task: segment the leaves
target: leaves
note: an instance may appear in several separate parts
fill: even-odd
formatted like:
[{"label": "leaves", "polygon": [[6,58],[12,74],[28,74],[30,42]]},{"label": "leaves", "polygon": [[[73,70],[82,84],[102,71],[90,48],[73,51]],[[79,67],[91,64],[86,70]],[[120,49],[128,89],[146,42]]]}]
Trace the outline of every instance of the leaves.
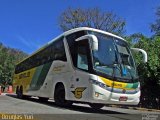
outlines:
[{"label": "leaves", "polygon": [[[145,64],[141,62],[141,56],[136,54],[136,55],[133,56],[136,58],[136,62],[138,65],[137,69],[139,74],[139,78],[141,83],[142,96],[140,97],[144,98],[144,97],[148,99],[151,104],[155,104],[155,102],[154,100],[158,98],[160,95],[160,51],[160,36],[154,36],[150,38],[147,37],[141,34],[135,34],[128,37],[127,37],[130,42],[132,47],[135,47],[143,49],[147,52],[148,56],[148,62]],[[132,42],[135,41],[137,42]]]},{"label": "leaves", "polygon": [[8,48],[2,45],[4,44],[0,43],[0,85],[12,84],[12,79],[15,66],[16,63],[22,59],[28,55],[26,54],[21,51],[14,49]]},{"label": "leaves", "polygon": [[[143,107],[149,107],[156,108],[158,103],[156,102],[157,98],[160,102],[160,7],[158,7],[157,10],[156,14],[157,18],[155,22],[151,26],[151,31],[155,33],[151,38],[147,38],[147,37],[140,33],[137,33],[132,35],[128,37],[126,37],[128,41],[129,41],[131,46],[136,47],[143,49],[147,52],[148,56],[148,62],[145,64],[141,63],[140,60],[141,60],[140,56],[136,55],[135,57],[138,64],[138,65],[137,69],[140,77],[141,87],[142,94],[141,97],[141,103],[145,105],[145,106]],[[146,98],[146,101],[142,101],[145,100]],[[145,104],[147,103],[147,106]]]}]

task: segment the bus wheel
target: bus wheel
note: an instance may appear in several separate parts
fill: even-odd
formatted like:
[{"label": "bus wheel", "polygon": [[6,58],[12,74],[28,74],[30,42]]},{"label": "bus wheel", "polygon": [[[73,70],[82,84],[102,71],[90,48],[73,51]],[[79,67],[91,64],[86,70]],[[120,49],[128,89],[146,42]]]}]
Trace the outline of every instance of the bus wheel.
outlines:
[{"label": "bus wheel", "polygon": [[19,88],[19,86],[17,86],[16,89],[16,94],[18,94]]},{"label": "bus wheel", "polygon": [[17,97],[21,99],[23,98],[23,87],[21,86],[17,92]]},{"label": "bus wheel", "polygon": [[43,97],[39,97],[39,100],[43,102],[47,102],[48,100],[48,98]]},{"label": "bus wheel", "polygon": [[94,109],[100,109],[105,106],[103,104],[93,103],[88,104],[91,106],[89,107],[92,107]]},{"label": "bus wheel", "polygon": [[61,86],[57,86],[55,90],[54,99],[56,104],[60,106],[68,106],[72,105],[72,102],[70,101],[65,100],[65,90],[63,85],[59,85]]}]

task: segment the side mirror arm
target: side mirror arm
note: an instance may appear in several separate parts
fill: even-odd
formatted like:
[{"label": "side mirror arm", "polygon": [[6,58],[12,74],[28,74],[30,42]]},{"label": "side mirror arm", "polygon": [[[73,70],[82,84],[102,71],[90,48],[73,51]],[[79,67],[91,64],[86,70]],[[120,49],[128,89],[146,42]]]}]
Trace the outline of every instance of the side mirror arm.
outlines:
[{"label": "side mirror arm", "polygon": [[76,39],[75,41],[79,42],[78,41],[86,40],[86,39],[91,41],[91,46],[92,50],[98,50],[98,40],[96,36],[94,35],[86,35],[82,36]]},{"label": "side mirror arm", "polygon": [[143,62],[146,63],[147,61],[148,60],[146,51],[142,50],[144,49],[135,48],[131,48],[132,51],[137,52],[141,52],[143,56]]}]

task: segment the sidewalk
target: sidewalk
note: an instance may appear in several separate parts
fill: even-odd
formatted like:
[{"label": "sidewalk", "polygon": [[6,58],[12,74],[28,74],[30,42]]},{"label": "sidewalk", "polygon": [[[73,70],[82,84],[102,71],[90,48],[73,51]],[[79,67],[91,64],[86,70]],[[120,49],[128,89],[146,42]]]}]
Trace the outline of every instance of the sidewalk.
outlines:
[{"label": "sidewalk", "polygon": [[1,96],[3,96],[9,93],[1,93],[0,97]]}]

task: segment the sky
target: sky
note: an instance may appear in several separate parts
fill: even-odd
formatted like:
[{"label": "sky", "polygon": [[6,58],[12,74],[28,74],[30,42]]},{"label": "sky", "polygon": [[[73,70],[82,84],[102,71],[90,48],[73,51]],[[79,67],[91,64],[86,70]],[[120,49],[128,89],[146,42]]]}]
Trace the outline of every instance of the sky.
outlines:
[{"label": "sky", "polygon": [[150,28],[150,24],[155,22],[156,17],[155,15],[156,9],[160,4],[160,0],[0,0],[0,42],[4,44],[5,46],[18,49],[30,54],[32,53],[57,36],[63,33],[60,28],[58,22],[58,18],[64,10],[69,7],[74,8],[92,8],[97,7],[104,11],[110,11],[114,13],[118,16],[122,18],[126,21],[126,34],[129,35],[135,33],[142,33],[148,37],[152,35]]}]

